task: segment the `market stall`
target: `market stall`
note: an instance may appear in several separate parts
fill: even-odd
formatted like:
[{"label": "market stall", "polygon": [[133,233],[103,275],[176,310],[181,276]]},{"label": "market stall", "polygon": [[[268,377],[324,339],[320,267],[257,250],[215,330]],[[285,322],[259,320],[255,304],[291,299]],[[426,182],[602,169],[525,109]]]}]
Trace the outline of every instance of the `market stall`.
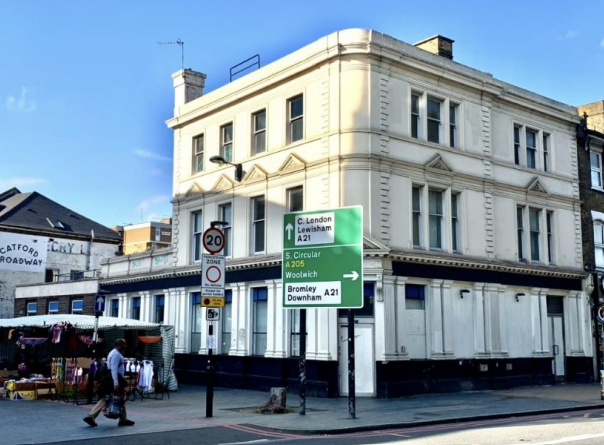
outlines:
[{"label": "market stall", "polygon": [[0,320],[0,388],[4,389],[3,396],[12,400],[30,400],[47,397],[69,400],[79,403],[88,391],[90,381],[94,375],[96,364],[108,354],[118,338],[125,338],[129,347],[124,354],[130,393],[133,397],[137,395],[162,394],[177,390],[177,382],[173,372],[174,358],[174,327],[135,320],[100,316],[98,327],[99,339],[96,345],[92,339],[95,316],[68,314],[50,314],[44,315]]}]

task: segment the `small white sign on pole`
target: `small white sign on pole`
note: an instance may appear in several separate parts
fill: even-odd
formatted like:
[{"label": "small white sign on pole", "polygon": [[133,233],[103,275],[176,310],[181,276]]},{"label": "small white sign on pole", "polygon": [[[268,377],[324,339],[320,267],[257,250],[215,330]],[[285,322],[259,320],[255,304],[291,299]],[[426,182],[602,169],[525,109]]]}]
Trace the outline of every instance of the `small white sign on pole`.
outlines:
[{"label": "small white sign on pole", "polygon": [[202,257],[202,278],[201,289],[202,297],[224,297],[225,273],[225,255],[210,255],[204,254]]}]

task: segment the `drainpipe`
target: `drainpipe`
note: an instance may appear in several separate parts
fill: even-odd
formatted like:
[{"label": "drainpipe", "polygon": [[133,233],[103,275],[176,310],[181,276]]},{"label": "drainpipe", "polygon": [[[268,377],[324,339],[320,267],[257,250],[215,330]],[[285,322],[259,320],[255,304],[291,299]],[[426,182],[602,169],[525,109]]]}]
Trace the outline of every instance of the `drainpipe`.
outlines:
[{"label": "drainpipe", "polygon": [[94,241],[94,231],[95,230],[91,229],[91,233],[90,240],[88,243],[87,255],[86,264],[86,271],[90,271],[91,257],[91,253],[92,245]]}]

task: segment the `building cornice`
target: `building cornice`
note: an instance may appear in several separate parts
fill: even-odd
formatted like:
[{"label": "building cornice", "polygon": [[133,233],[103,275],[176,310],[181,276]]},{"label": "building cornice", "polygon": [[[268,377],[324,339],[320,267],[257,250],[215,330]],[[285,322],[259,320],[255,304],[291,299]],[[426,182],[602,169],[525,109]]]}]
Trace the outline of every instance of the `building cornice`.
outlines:
[{"label": "building cornice", "polygon": [[569,279],[584,279],[589,275],[580,269],[562,268],[554,266],[549,266],[533,265],[529,264],[523,265],[514,262],[498,261],[488,261],[483,259],[458,255],[454,255],[442,254],[434,252],[426,253],[406,251],[392,251],[389,256],[392,260],[412,263],[416,263],[430,265],[462,268],[486,270],[498,272],[560,278]]},{"label": "building cornice", "polygon": [[392,64],[415,70],[424,75],[430,75],[439,80],[445,79],[489,95],[498,100],[533,110],[554,118],[572,123],[579,124],[580,120],[576,108],[545,97],[497,79],[489,74],[433,54],[406,43],[372,30],[348,29],[324,37],[258,70],[182,106],[178,115],[166,121],[168,128],[176,129],[205,116],[226,108],[312,70],[319,72],[316,68],[337,58],[364,55],[377,60],[381,63],[385,60]]}]

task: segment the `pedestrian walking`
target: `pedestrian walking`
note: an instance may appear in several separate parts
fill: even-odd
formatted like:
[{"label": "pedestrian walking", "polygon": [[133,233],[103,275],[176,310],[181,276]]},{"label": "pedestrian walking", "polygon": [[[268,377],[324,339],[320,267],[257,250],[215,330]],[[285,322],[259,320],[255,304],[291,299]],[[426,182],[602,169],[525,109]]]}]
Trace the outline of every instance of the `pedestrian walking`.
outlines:
[{"label": "pedestrian walking", "polygon": [[124,360],[122,354],[127,345],[125,339],[118,339],[115,344],[115,348],[110,352],[107,358],[107,368],[106,372],[102,372],[98,379],[99,383],[98,394],[99,400],[88,415],[83,419],[85,423],[93,427],[98,426],[95,420],[98,416],[106,407],[106,396],[111,394],[115,397],[119,397],[120,408],[121,408],[118,426],[133,426],[135,422],[127,418],[125,406],[125,392],[127,384],[124,377],[125,371]]}]

